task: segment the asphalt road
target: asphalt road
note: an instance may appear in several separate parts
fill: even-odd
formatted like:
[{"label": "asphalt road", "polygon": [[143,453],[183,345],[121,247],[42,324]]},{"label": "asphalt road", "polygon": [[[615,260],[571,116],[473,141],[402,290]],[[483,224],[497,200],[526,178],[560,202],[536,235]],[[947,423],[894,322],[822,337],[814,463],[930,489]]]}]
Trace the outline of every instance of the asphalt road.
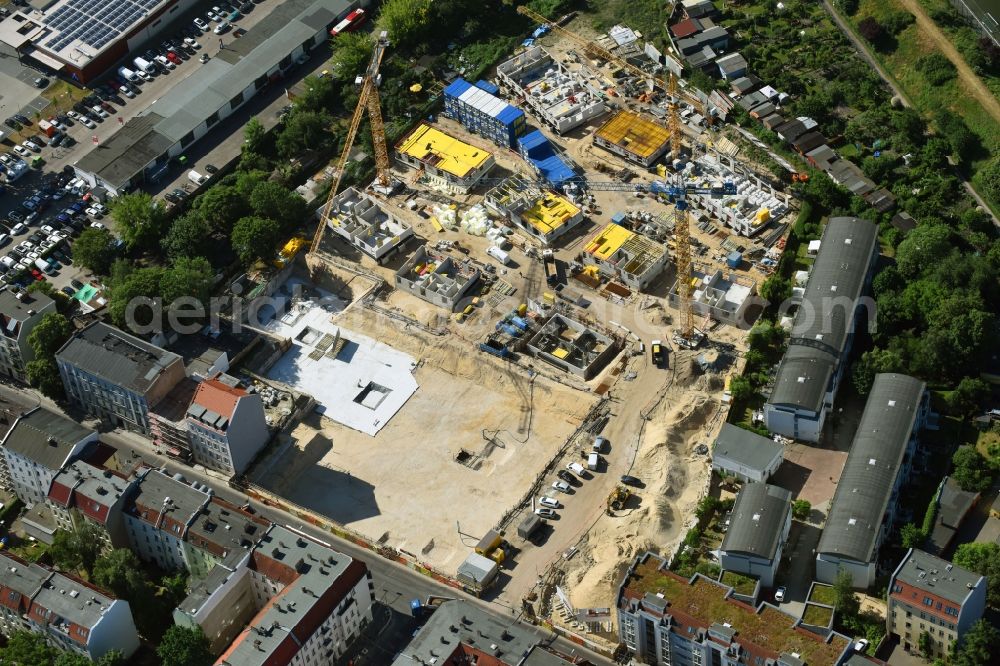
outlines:
[{"label": "asphalt road", "polygon": [[[498,616],[514,618],[514,609],[486,602],[461,591],[441,584],[394,562],[378,557],[368,550],[313,526],[301,523],[297,518],[281,510],[251,502],[253,509],[268,520],[299,530],[354,558],[365,562],[372,574],[375,590],[376,605],[372,627],[354,648],[361,659],[355,659],[355,664],[378,665],[391,663],[393,658],[406,644],[420,624],[410,616],[410,601],[415,598],[425,599],[431,595],[467,600]],[[115,430],[101,432],[101,441],[122,450],[130,451],[151,466],[164,468],[171,474],[179,472],[189,481],[200,481],[212,487],[218,497],[240,505],[247,503],[247,497],[232,488],[215,476],[186,465],[180,464],[155,452],[150,441],[133,433]],[[23,388],[4,379],[0,384],[0,407],[10,409],[28,409],[38,406],[66,414],[58,405],[31,389]],[[583,657],[596,664],[611,666],[611,661],[541,628],[522,623],[523,628],[534,632],[548,644],[566,654]],[[80,418],[70,412],[69,417]]]}]

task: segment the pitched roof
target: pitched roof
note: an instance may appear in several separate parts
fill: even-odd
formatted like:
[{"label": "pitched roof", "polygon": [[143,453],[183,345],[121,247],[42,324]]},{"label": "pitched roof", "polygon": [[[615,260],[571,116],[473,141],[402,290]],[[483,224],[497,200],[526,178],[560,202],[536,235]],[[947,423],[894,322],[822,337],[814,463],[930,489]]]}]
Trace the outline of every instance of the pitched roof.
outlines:
[{"label": "pitched roof", "polygon": [[48,496],[50,500],[67,508],[75,507],[92,519],[102,523],[107,521],[111,507],[117,503],[132,485],[134,481],[112,470],[100,468],[81,460],[76,460],[67,466],[55,477]]},{"label": "pitched roof", "polygon": [[188,417],[205,423],[221,430],[225,430],[235,411],[239,400],[249,394],[241,388],[229,385],[221,381],[217,377],[200,383],[187,411]]},{"label": "pitched roof", "polygon": [[3,441],[3,447],[19,454],[50,470],[59,470],[67,463],[74,446],[96,432],[67,418],[39,407],[20,417],[15,423]]},{"label": "pitched roof", "polygon": [[925,546],[931,552],[935,554],[939,553],[946,549],[952,541],[966,516],[979,499],[979,493],[962,490],[953,477],[946,477],[940,487],[937,503],[937,509],[934,527]]},{"label": "pitched roof", "polygon": [[[159,470],[151,470],[139,482],[135,496],[131,500],[129,508],[131,514],[152,525],[158,527],[165,521],[186,526],[190,524],[196,515],[209,500],[210,496],[207,492],[196,489],[180,478],[171,477]],[[183,536],[185,529],[178,533]]]},{"label": "pitched roof", "polygon": [[777,455],[782,455],[783,447],[773,440],[732,424],[725,423],[715,441],[713,452],[713,459],[723,458],[756,470],[764,470]]},{"label": "pitched roof", "polygon": [[167,367],[182,361],[180,356],[151,344],[102,322],[98,321],[78,332],[66,342],[56,355],[57,361],[66,363],[114,384],[139,393],[148,391]]},{"label": "pitched roof", "polygon": [[876,376],[829,510],[826,524],[817,547],[817,553],[827,553],[861,562],[870,562],[874,556],[875,542],[914,428],[925,390],[924,382],[902,374],[883,373]]},{"label": "pitched roof", "polygon": [[791,509],[792,492],[769,484],[752,482],[746,484],[738,494],[734,505],[731,523],[721,546],[722,551],[745,553],[773,560],[777,550],[782,530]]}]

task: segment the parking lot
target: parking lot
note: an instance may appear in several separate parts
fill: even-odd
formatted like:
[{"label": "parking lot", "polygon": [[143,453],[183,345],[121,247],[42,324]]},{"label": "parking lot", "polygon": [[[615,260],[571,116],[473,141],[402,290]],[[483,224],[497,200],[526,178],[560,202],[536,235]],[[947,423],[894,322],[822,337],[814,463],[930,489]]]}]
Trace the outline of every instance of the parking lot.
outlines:
[{"label": "parking lot", "polygon": [[[56,218],[88,193],[82,191],[75,194],[63,190],[71,178],[69,168],[97,144],[107,140],[130,119],[144,111],[153,101],[169,94],[172,88],[265,16],[280,0],[264,0],[241,4],[242,14],[218,35],[215,31],[234,9],[218,3],[207,2],[173,21],[152,43],[133,52],[124,66],[133,71],[138,69],[131,59],[140,56],[155,63],[156,74],[133,82],[121,78],[118,65],[87,91],[89,99],[74,104],[67,94],[57,95],[34,86],[35,79],[46,76],[51,86],[56,79],[28,66],[12,53],[0,53],[0,115],[4,120],[20,114],[20,118],[1,127],[9,137],[2,151],[6,161],[17,159],[30,166],[20,176],[7,180],[8,164],[4,164],[4,192],[0,197],[0,235],[0,264],[3,274],[0,283],[32,281],[31,268],[41,271],[41,266],[26,266],[25,257],[33,264],[31,253],[61,252],[60,267],[43,276],[59,290],[76,280],[87,284],[93,277],[72,262],[72,239],[82,228],[99,221],[115,232],[109,218],[85,214],[90,202],[73,218],[79,230]],[[216,160],[220,165],[238,155],[242,141],[241,125],[258,112],[267,128],[276,123],[275,109],[285,103],[279,90],[249,104],[189,151],[189,162],[183,167],[176,167],[148,191],[155,195],[186,185],[187,169],[196,168],[206,174],[209,161]],[[38,244],[58,241],[41,228],[49,227],[66,235],[54,249],[43,250]],[[320,57],[296,74],[303,75],[323,66]],[[216,6],[228,15],[210,20],[207,15]],[[209,28],[203,32],[194,26],[195,17]],[[45,131],[50,118],[54,127]],[[38,204],[26,205],[34,197]],[[51,138],[65,135],[54,143]],[[27,240],[33,247],[22,245]]]}]

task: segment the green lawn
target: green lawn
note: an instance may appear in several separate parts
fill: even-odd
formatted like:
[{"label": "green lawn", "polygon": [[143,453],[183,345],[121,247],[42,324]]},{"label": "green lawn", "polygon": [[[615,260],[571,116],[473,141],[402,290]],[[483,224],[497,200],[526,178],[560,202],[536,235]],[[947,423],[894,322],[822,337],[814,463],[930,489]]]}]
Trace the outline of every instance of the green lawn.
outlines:
[{"label": "green lawn", "polygon": [[823,627],[827,627],[832,619],[833,611],[829,608],[810,604],[806,604],[805,611],[803,617],[804,622],[811,625]]},{"label": "green lawn", "polygon": [[814,602],[831,606],[836,606],[836,595],[832,586],[820,585],[814,585],[808,600]]}]

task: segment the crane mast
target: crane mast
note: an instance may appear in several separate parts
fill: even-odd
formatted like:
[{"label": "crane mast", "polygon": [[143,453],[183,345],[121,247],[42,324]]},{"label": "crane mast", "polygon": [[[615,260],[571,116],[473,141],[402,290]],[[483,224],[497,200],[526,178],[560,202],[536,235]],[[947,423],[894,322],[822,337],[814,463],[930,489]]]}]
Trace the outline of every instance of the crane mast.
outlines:
[{"label": "crane mast", "polygon": [[321,218],[311,243],[309,253],[312,257],[319,250],[330,216],[335,197],[338,192],[357,133],[366,109],[369,116],[376,167],[376,181],[381,188],[391,189],[390,162],[380,105],[378,89],[379,79],[379,70],[385,51],[389,44],[386,30],[382,31],[375,42],[371,59],[364,74],[358,77],[356,82],[360,83],[359,99],[350,123],[343,150],[335,166],[330,191],[322,212]]}]

